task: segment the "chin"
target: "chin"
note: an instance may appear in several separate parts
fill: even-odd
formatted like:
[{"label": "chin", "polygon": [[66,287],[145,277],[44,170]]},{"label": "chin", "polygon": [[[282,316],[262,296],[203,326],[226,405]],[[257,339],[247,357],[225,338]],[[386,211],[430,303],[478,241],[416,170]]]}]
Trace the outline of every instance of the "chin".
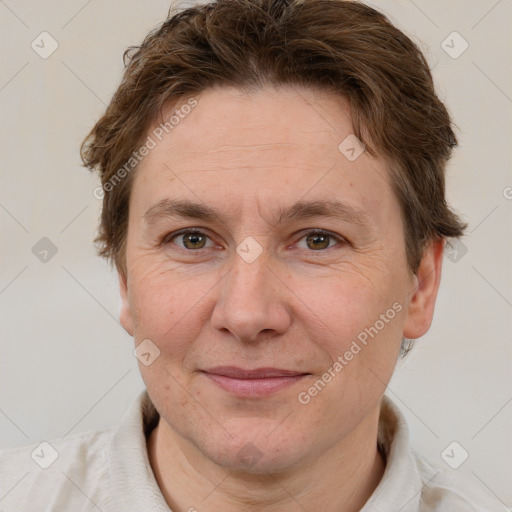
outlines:
[{"label": "chin", "polygon": [[[231,471],[243,473],[256,474],[278,473],[287,471],[299,463],[305,456],[303,442],[294,443],[289,435],[286,439],[276,437],[270,442],[268,436],[268,430],[258,436],[253,431],[249,431],[245,436],[235,438],[228,444],[206,447],[203,453],[216,464]],[[302,451],[296,450],[299,445]]]}]

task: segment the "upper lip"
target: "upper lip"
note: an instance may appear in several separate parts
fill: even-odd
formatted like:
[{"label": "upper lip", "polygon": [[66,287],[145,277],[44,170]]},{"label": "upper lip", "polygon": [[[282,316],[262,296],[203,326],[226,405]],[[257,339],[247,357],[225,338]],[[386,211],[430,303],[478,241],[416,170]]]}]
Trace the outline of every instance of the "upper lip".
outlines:
[{"label": "upper lip", "polygon": [[252,369],[250,370],[232,366],[219,366],[211,368],[202,371],[207,373],[220,375],[240,379],[250,379],[274,377],[306,375],[306,372],[297,371],[277,368],[267,367]]}]

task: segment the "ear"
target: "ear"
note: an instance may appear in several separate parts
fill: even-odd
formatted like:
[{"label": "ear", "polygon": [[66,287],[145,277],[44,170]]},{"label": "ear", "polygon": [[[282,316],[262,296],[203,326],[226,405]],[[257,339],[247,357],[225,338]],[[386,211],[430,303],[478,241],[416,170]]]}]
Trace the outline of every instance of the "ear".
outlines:
[{"label": "ear", "polygon": [[412,296],[408,306],[407,311],[403,334],[405,338],[416,339],[422,336],[429,330],[433,318],[435,303],[440,283],[443,258],[443,251],[446,240],[443,239],[432,242],[425,251],[418,270],[413,279],[411,291]]},{"label": "ear", "polygon": [[118,275],[120,291],[121,301],[120,314],[120,323],[129,334],[133,337],[133,321],[128,296],[128,291],[127,278],[118,268]]}]

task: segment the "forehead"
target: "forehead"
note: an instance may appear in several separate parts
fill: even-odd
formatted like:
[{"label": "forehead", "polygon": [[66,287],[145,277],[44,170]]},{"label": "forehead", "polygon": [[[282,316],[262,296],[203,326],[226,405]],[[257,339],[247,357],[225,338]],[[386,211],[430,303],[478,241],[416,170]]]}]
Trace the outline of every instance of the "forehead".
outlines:
[{"label": "forehead", "polygon": [[147,209],[165,199],[194,199],[195,203],[207,201],[209,207],[230,212],[235,219],[252,205],[268,205],[278,211],[302,199],[315,200],[343,199],[357,210],[368,210],[369,215],[380,216],[379,207],[396,208],[396,204],[385,204],[393,201],[386,164],[382,159],[372,157],[363,151],[357,158],[351,158],[362,149],[353,135],[349,104],[344,98],[325,91],[288,86],[277,89],[268,88],[249,94],[233,89],[209,89],[194,97],[196,104],[192,109],[179,107],[191,102],[186,98],[163,112],[163,121],[173,120],[172,128],[161,134],[160,118],[147,133],[155,142],[155,146],[139,165],[132,192],[133,199]]},{"label": "forehead", "polygon": [[322,90],[287,86],[268,87],[249,93],[230,88],[210,88],[194,97],[197,104],[188,114],[172,115],[181,110],[188,100],[183,98],[178,105],[171,105],[164,110],[163,121],[173,118],[176,125],[163,137],[168,149],[172,149],[174,162],[202,157],[204,153],[210,153],[209,158],[215,158],[216,153],[225,154],[239,150],[237,154],[256,153],[277,159],[279,153],[286,154],[290,159],[295,153],[302,162],[307,155],[318,161],[318,149],[324,149],[324,158],[339,157],[338,146],[341,138],[352,134],[352,127],[349,103],[344,97]]}]

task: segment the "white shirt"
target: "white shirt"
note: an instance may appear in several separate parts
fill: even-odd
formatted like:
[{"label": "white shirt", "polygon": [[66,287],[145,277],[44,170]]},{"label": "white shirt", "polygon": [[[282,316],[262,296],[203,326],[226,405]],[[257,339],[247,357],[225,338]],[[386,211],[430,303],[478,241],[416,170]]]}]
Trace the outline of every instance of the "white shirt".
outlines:
[{"label": "white shirt", "polygon": [[[119,425],[103,430],[74,435],[44,443],[6,450],[0,453],[0,512],[172,512],[166,503],[158,486],[148,459],[146,437],[157,424],[159,416],[145,390],[134,400]],[[399,409],[387,396],[383,398],[379,426],[378,442],[386,457],[386,467],[382,480],[360,512],[508,512],[508,508],[493,496],[457,480],[448,472],[434,468],[410,449],[407,424]],[[191,503],[189,510],[201,511],[200,504]]]}]

